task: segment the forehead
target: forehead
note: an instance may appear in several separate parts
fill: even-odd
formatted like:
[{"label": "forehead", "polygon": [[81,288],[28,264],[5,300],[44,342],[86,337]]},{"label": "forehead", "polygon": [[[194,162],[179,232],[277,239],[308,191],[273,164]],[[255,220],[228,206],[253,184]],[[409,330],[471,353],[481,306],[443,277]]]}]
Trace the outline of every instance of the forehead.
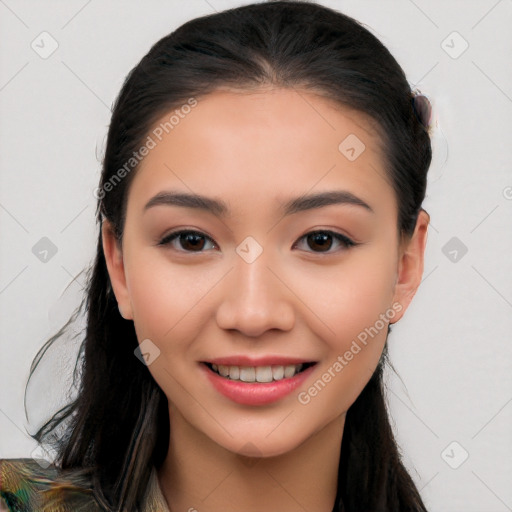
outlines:
[{"label": "forehead", "polygon": [[393,201],[394,197],[385,170],[381,139],[371,118],[362,113],[342,106],[311,91],[288,88],[284,89],[238,90],[219,90],[197,99],[194,107],[165,113],[155,124],[148,135],[152,141],[152,148],[140,163],[132,183],[129,201],[143,207],[142,202],[165,188],[178,188],[184,191],[213,195],[227,196],[227,202],[237,201],[242,205],[254,198],[279,200],[305,193],[312,189],[338,188],[343,187],[373,200]]}]

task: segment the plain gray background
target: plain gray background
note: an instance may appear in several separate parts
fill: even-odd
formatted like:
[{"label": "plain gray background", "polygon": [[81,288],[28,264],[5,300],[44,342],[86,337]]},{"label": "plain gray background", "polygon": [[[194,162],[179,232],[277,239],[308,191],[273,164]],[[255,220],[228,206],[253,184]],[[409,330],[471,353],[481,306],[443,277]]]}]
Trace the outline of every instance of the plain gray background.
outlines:
[{"label": "plain gray background", "polygon": [[[424,206],[431,215],[423,282],[404,318],[394,327],[389,339],[391,359],[403,382],[388,372],[390,410],[404,459],[430,511],[438,512],[499,512],[512,510],[512,347],[510,341],[512,297],[512,175],[511,168],[512,70],[510,65],[512,13],[512,0],[448,1],[407,0],[373,1],[319,1],[361,21],[387,46],[405,70],[409,82],[431,98],[434,108],[434,157]],[[93,191],[97,186],[111,106],[128,72],[156,41],[190,18],[250,2],[212,0],[166,1],[45,1],[0,0],[0,174],[0,309],[0,457],[31,457],[37,444],[27,435],[66,395],[75,344],[63,344],[54,351],[52,361],[36,378],[28,404],[32,413],[28,421],[23,410],[23,394],[31,362],[39,347],[61,327],[80,300],[84,277],[79,272],[90,263],[96,247],[95,202]],[[54,251],[42,256],[41,247]]]}]

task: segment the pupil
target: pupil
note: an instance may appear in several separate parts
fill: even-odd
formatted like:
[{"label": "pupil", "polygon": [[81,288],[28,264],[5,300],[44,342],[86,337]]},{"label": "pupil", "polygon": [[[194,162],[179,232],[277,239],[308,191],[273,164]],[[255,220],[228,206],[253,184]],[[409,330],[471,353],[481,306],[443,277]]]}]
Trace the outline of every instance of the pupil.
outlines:
[{"label": "pupil", "polygon": [[[332,243],[332,240],[328,245],[326,248],[325,244],[326,240],[330,238],[330,235],[325,233],[317,233],[309,236],[315,241],[314,243],[318,245],[318,242],[320,242],[320,246],[319,244],[320,249],[327,250],[331,247]],[[311,247],[311,243],[310,245],[311,249],[315,247]],[[324,245],[321,245],[323,241]]]},{"label": "pupil", "polygon": [[[188,243],[193,248],[202,248],[202,246],[200,242],[198,244],[198,238],[199,240],[204,237],[193,233],[188,233],[184,235],[182,235],[182,239],[185,239],[185,245]],[[191,241],[192,238],[192,243]]]}]

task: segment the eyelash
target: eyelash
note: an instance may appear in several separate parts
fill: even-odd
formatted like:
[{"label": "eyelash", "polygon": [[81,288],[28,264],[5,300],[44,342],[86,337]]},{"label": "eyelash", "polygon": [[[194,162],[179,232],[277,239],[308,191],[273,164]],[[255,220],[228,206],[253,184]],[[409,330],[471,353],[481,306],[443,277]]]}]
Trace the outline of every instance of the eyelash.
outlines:
[{"label": "eyelash", "polygon": [[[300,238],[299,241],[310,235],[321,234],[326,234],[330,235],[343,245],[345,250],[360,244],[341,234],[330,230],[314,230],[307,233]],[[180,235],[187,234],[193,234],[205,238],[216,245],[214,241],[208,236],[196,230],[178,230],[167,235],[156,245],[163,246],[171,245],[171,242],[178,238]],[[312,252],[315,254],[332,254],[340,251],[305,251],[308,252]],[[206,251],[197,251],[177,250],[178,252],[193,253],[200,253]]]}]

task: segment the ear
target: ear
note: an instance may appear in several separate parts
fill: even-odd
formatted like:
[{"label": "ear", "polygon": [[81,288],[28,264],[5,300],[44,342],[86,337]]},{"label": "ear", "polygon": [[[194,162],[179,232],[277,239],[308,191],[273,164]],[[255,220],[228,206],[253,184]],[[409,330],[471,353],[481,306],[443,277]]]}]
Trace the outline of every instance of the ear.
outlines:
[{"label": "ear", "polygon": [[425,210],[421,209],[418,216],[414,232],[411,238],[405,241],[401,244],[397,277],[395,282],[393,302],[397,302],[402,305],[402,308],[394,318],[392,323],[396,322],[402,317],[416,292],[421,282],[424,268],[424,254],[427,238],[428,225],[430,220],[430,216]]},{"label": "ear", "polygon": [[106,218],[102,223],[102,238],[103,250],[110,279],[112,286],[119,308],[121,316],[126,319],[133,319],[132,309],[126,281],[122,250],[119,240],[115,236],[112,225]]}]

